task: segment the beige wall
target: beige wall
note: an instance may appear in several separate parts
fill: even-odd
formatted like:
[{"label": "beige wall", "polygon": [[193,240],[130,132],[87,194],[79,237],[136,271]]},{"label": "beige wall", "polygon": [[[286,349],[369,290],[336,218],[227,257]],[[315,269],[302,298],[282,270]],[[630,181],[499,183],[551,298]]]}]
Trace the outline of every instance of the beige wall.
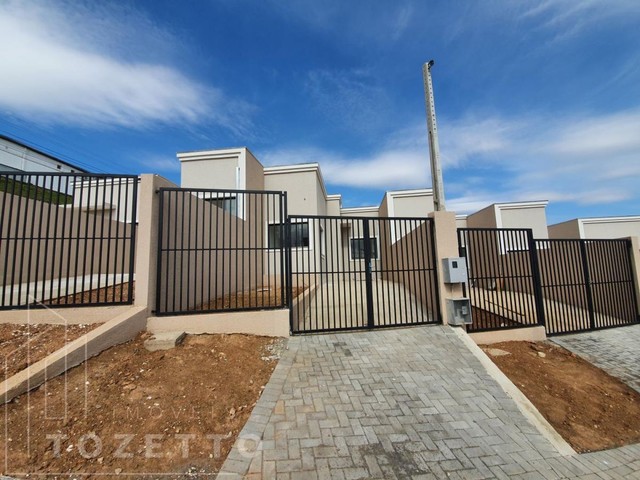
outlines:
[{"label": "beige wall", "polygon": [[501,228],[529,228],[533,230],[533,236],[537,239],[544,239],[548,238],[546,215],[544,206],[537,206],[533,207],[525,206],[521,207],[499,206],[498,209],[501,219]]},{"label": "beige wall", "polygon": [[[169,191],[165,196],[165,206],[163,214],[163,244],[165,251],[162,256],[161,271],[162,285],[160,293],[162,301],[161,307],[162,311],[181,311],[204,309],[209,302],[234,292],[253,290],[263,284],[265,263],[260,250],[264,241],[263,235],[257,233],[250,219],[243,220],[193,195],[180,192],[176,195]],[[262,199],[251,196],[246,199],[247,212],[262,211],[262,204],[254,207],[251,203]],[[253,250],[235,251],[237,246],[250,247]],[[183,229],[188,225],[192,226],[189,232]]]},{"label": "beige wall", "polygon": [[236,172],[239,165],[239,159],[237,155],[233,154],[212,159],[205,159],[189,160],[181,159],[181,186],[187,188],[205,188],[234,189],[238,188],[236,181]]},{"label": "beige wall", "polygon": [[419,194],[407,196],[395,194],[390,198],[393,203],[393,217],[427,217],[429,213],[434,211],[433,195]]},{"label": "beige wall", "polygon": [[[384,247],[381,257],[381,269],[385,271],[397,270],[382,274],[383,279],[401,284],[414,295],[416,299],[430,312],[438,308],[436,301],[436,294],[437,284],[433,281],[431,269],[437,268],[436,259],[432,258],[433,244],[431,240],[430,223],[422,222],[398,241],[391,243],[390,232],[384,232],[382,242]],[[389,223],[397,223],[393,221]]]},{"label": "beige wall", "polygon": [[576,239],[580,238],[580,232],[579,223],[577,219],[573,219],[568,221],[548,226],[549,238],[554,239]]},{"label": "beige wall", "polygon": [[318,192],[319,188],[319,184],[315,171],[309,170],[310,171],[296,172],[276,173],[266,172],[265,179],[265,189],[277,191],[287,191],[288,195],[288,210],[289,214],[300,215],[318,215],[318,199],[322,192]]},{"label": "beige wall", "polygon": [[[0,216],[3,220],[0,232],[3,238],[19,238],[18,242],[5,240],[0,242],[0,280],[8,286],[15,282],[23,283],[58,278],[74,277],[96,273],[115,273],[128,272],[131,242],[123,238],[131,236],[131,224],[111,220],[110,215],[103,211],[94,212],[68,205],[59,205],[0,192]],[[103,237],[111,237],[109,241]]]},{"label": "beige wall", "polygon": [[467,228],[497,228],[496,214],[495,205],[491,205],[487,207],[472,214],[467,216]]},{"label": "beige wall", "polygon": [[[264,167],[248,149],[245,149],[244,156],[245,154],[244,169],[246,173],[246,190],[265,190]],[[211,188],[218,188],[216,187],[208,187]]]},{"label": "beige wall", "polygon": [[328,198],[327,201],[327,215],[334,216],[338,216],[340,215],[341,205],[341,199],[339,198]]},{"label": "beige wall", "polygon": [[598,220],[584,219],[582,223],[583,224],[584,238],[593,239],[609,239],[624,238],[632,236],[640,236],[640,217],[636,220],[624,219]]}]

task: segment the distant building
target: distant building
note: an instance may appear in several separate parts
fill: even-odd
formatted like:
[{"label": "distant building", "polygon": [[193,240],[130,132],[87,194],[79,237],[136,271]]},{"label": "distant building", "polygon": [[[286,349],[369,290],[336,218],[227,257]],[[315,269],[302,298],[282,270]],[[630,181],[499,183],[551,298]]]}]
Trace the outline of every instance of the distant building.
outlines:
[{"label": "distant building", "polygon": [[553,239],[613,239],[634,236],[640,237],[640,216],[617,216],[585,218],[578,218],[555,224],[549,226],[549,237]]},{"label": "distant building", "polygon": [[87,170],[43,152],[19,141],[0,134],[0,171],[9,172],[27,172],[68,173],[87,173]]}]

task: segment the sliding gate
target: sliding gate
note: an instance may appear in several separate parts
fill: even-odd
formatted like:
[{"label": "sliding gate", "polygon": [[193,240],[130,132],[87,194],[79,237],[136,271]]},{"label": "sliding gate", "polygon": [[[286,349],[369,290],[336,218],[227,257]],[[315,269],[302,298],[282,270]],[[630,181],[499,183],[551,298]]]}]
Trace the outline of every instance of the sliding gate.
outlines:
[{"label": "sliding gate", "polygon": [[467,330],[473,332],[545,325],[547,335],[570,333],[635,324],[639,322],[633,270],[632,245],[629,239],[605,240],[565,239],[534,239],[531,229],[462,228],[458,230],[460,253],[467,258],[469,277],[464,293],[471,298],[473,323]]},{"label": "sliding gate", "polygon": [[432,323],[440,322],[433,220],[424,218],[391,218],[308,216],[290,216],[285,230],[291,250],[288,262],[290,271],[291,327],[293,333],[322,332]]}]

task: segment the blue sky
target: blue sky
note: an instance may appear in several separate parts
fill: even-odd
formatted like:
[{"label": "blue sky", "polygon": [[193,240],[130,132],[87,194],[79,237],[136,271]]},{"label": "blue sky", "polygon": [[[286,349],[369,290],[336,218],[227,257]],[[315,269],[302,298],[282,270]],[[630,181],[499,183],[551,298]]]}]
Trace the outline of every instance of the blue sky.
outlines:
[{"label": "blue sky", "polygon": [[549,200],[548,218],[551,223],[579,216],[640,214],[640,3],[636,0],[459,1],[229,0],[76,2],[0,0],[0,131],[99,172],[157,173],[179,182],[179,166],[175,152],[246,145],[266,165],[319,161],[330,193],[342,193],[344,206],[377,204],[385,190],[430,186],[421,64],[432,58],[437,62],[433,70],[447,208],[464,214],[498,201]]}]

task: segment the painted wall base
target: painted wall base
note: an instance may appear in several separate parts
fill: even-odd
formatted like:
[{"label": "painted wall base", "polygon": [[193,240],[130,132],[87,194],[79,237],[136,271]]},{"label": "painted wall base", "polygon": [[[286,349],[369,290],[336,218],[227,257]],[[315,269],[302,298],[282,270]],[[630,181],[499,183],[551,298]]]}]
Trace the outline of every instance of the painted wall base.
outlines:
[{"label": "painted wall base", "polygon": [[280,309],[278,310],[268,310],[204,314],[157,317],[148,317],[147,322],[147,330],[153,333],[179,330],[191,334],[239,333],[266,336],[283,337],[289,337],[289,309]]},{"label": "painted wall base", "polygon": [[532,327],[482,332],[469,333],[469,336],[473,339],[476,344],[481,345],[510,341],[543,341],[547,339],[545,329],[543,326],[535,326],[537,327]]}]

